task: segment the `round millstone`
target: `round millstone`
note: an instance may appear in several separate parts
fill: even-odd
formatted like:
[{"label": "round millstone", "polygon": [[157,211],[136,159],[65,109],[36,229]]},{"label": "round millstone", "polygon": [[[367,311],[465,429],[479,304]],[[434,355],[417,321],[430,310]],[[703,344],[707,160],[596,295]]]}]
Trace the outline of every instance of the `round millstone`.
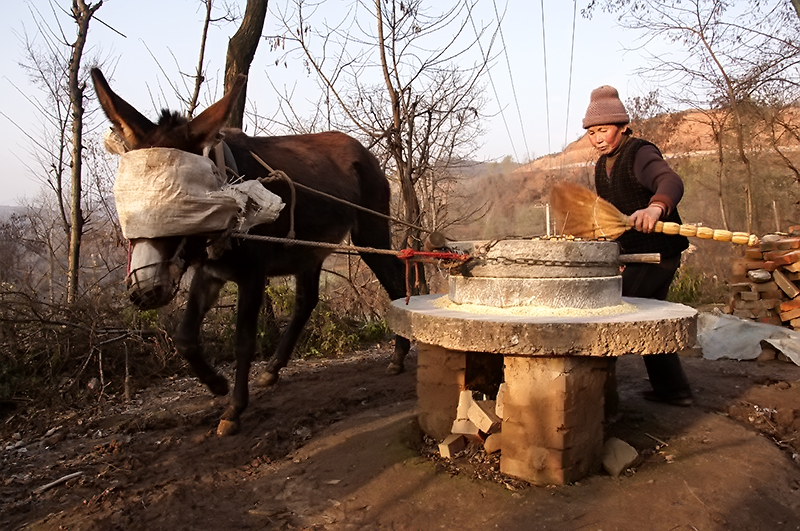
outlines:
[{"label": "round millstone", "polygon": [[473,257],[460,267],[457,274],[468,277],[513,278],[561,278],[584,277],[611,277],[619,274],[619,246],[614,242],[604,241],[544,240],[495,240],[490,241],[476,241],[452,242],[451,247],[468,253]]},{"label": "round millstone", "polygon": [[494,278],[449,276],[449,297],[452,302],[459,304],[476,304],[501,308],[524,306],[544,306],[556,308],[567,308],[590,309],[602,308],[621,304],[622,279],[620,275],[608,277],[573,278]]}]

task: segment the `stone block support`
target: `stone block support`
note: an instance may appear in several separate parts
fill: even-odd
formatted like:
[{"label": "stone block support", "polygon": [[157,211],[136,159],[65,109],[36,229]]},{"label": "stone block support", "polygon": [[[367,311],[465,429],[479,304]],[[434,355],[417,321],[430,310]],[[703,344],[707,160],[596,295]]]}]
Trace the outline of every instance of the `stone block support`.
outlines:
[{"label": "stone block support", "polygon": [[451,350],[434,345],[418,343],[417,393],[419,412],[418,418],[421,429],[427,434],[440,442],[450,435],[457,411],[459,395],[465,388],[465,380],[467,360],[467,353]]},{"label": "stone block support", "polygon": [[503,436],[503,448],[501,456],[501,472],[520,478],[535,484],[563,484],[573,482],[599,469],[603,444],[604,390],[608,364],[606,359],[598,357],[527,357],[505,356],[505,392],[502,430]]}]

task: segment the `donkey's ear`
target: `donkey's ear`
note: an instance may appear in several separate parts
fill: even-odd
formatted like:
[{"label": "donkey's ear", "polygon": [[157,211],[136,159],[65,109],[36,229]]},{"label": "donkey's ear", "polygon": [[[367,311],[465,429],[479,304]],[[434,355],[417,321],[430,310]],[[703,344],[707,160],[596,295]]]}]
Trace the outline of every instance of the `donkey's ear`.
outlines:
[{"label": "donkey's ear", "polygon": [[112,91],[101,71],[97,68],[92,68],[91,74],[98,99],[106,115],[114,125],[117,131],[124,139],[128,149],[136,149],[140,143],[156,126],[129,104]]},{"label": "donkey's ear", "polygon": [[246,85],[247,76],[239,74],[236,79],[233,86],[225,96],[207,108],[188,124],[189,134],[190,138],[204,147],[210,145],[216,141],[216,137],[220,130],[227,122],[233,107],[240,96]]}]

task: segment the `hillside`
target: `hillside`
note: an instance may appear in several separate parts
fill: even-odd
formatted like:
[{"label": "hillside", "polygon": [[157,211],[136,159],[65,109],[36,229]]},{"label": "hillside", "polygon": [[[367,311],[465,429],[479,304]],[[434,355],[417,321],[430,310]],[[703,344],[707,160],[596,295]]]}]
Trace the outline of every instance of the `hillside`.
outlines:
[{"label": "hillside", "polygon": [[[685,220],[710,226],[728,226],[733,230],[746,230],[746,204],[744,193],[747,173],[736,148],[735,135],[729,128],[731,120],[720,113],[688,111],[658,117],[631,125],[635,135],[653,141],[659,147],[670,164],[684,179],[686,190],[681,206],[681,214]],[[476,238],[494,238],[512,235],[540,235],[547,231],[545,206],[549,189],[553,182],[566,179],[591,187],[596,156],[587,139],[584,135],[561,152],[541,157],[510,172],[473,178],[464,184],[465,195],[489,201],[488,213],[480,220],[461,229],[464,234]],[[800,109],[783,110],[779,122],[762,109],[757,109],[750,114],[746,125],[746,155],[750,164],[754,223],[753,231],[759,233],[774,231],[777,224],[784,227],[800,222],[798,207],[800,200],[800,142],[797,132],[800,127]],[[724,120],[725,125],[719,138],[714,132]],[[722,144],[722,164],[718,148]]]}]

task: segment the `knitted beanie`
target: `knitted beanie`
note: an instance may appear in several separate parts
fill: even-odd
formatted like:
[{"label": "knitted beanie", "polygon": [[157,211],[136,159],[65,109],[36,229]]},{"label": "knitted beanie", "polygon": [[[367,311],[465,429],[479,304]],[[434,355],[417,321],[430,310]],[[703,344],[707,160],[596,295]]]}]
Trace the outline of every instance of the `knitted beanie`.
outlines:
[{"label": "knitted beanie", "polygon": [[583,120],[583,128],[587,129],[593,126],[599,125],[628,124],[630,119],[619,97],[618,91],[613,87],[605,85],[591,91],[590,102]]}]

